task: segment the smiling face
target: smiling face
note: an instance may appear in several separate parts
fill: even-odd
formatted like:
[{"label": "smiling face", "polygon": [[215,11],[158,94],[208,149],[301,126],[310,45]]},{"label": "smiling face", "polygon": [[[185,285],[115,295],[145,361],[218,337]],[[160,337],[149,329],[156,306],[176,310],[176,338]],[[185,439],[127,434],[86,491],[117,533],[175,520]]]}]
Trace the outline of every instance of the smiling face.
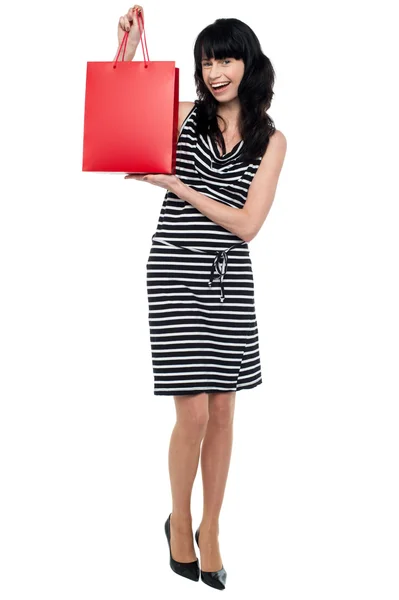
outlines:
[{"label": "smiling face", "polygon": [[[202,74],[205,84],[216,99],[220,102],[229,102],[238,96],[238,89],[245,70],[245,65],[242,59],[228,58],[219,59],[203,57],[202,64]],[[227,84],[227,87],[212,87],[222,83]]]}]

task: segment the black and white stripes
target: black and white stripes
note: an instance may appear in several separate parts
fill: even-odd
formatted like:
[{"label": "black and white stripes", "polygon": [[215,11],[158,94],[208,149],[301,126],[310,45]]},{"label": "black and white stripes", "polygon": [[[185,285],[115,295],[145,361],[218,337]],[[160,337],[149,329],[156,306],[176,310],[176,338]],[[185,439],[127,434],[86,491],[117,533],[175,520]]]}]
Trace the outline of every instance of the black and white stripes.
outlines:
[{"label": "black and white stripes", "polygon": [[[147,286],[149,309],[149,322],[155,395],[182,395],[202,392],[235,391],[254,387],[262,383],[257,324],[255,310],[253,273],[248,244],[237,236],[212,221],[187,202],[168,191],[165,195],[147,263]],[[176,174],[187,185],[224,204],[240,209],[245,203],[250,184],[261,161],[261,157],[249,165],[240,161],[242,141],[221,158],[215,142],[209,136],[196,138],[195,127],[196,106],[184,121],[177,145]]]}]

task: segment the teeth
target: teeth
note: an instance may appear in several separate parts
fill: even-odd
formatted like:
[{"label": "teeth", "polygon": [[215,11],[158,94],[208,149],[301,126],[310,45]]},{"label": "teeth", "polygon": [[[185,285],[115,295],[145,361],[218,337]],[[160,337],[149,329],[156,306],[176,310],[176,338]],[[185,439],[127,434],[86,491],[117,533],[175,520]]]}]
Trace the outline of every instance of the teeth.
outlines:
[{"label": "teeth", "polygon": [[230,82],[223,82],[225,83],[214,85],[212,85],[213,88],[217,88],[222,86],[225,85],[226,85]]}]

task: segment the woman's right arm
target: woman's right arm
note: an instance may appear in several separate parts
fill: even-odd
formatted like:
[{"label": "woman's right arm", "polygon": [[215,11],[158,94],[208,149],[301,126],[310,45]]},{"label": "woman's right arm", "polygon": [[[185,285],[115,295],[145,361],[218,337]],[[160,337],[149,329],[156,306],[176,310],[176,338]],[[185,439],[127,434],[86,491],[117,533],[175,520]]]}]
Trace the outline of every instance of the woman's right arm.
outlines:
[{"label": "woman's right arm", "polygon": [[[144,19],[144,13],[143,8],[139,5],[134,5],[126,14],[120,17],[118,24],[118,48],[115,56],[115,60],[124,36],[127,31],[129,33],[124,60],[129,61],[133,60],[138,46],[140,42],[140,29],[138,21],[138,13],[140,13],[142,17],[141,26],[143,29]],[[118,60],[122,62],[123,56],[123,47],[120,52]]]}]

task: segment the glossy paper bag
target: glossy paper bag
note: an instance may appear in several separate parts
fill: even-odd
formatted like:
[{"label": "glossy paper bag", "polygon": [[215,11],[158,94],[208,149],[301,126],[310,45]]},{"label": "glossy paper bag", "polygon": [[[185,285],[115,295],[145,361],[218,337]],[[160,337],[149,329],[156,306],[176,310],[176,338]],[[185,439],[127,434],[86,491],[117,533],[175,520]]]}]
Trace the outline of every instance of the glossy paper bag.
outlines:
[{"label": "glossy paper bag", "polygon": [[124,58],[128,35],[126,31],[115,61],[111,62],[87,62],[87,69],[84,120],[83,153],[82,171],[137,173],[152,173],[175,174],[179,95],[179,69],[175,67],[175,62],[145,60],[143,39],[141,39],[144,61],[118,61],[122,46]]}]

